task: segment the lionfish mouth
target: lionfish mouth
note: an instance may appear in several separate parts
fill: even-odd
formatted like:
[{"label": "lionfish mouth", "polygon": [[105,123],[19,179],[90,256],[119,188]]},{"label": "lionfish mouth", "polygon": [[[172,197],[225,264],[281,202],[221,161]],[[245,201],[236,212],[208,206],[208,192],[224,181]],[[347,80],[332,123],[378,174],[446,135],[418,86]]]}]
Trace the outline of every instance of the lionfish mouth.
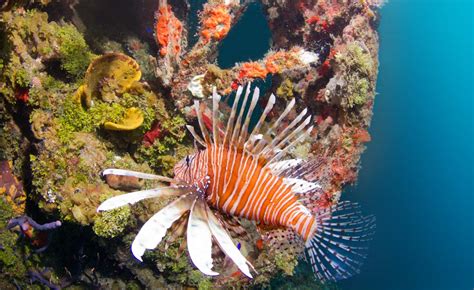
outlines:
[{"label": "lionfish mouth", "polygon": [[[214,238],[221,250],[236,264],[240,271],[248,277],[253,278],[250,271],[253,267],[241,253],[220,221],[209,207],[199,187],[187,185],[172,185],[170,186],[134,192],[113,197],[105,201],[98,207],[97,211],[108,211],[129,204],[133,204],[145,199],[169,196],[176,196],[177,198],[152,216],[142,227],[132,243],[131,250],[134,256],[141,261],[145,251],[155,249],[161,241],[172,224],[188,211],[190,212],[187,225],[187,244],[189,255],[194,265],[205,275],[215,276],[220,274],[212,270],[213,265],[212,252],[212,238]],[[105,169],[103,175],[115,175],[128,176],[174,183],[173,179],[151,174],[119,169]]]}]

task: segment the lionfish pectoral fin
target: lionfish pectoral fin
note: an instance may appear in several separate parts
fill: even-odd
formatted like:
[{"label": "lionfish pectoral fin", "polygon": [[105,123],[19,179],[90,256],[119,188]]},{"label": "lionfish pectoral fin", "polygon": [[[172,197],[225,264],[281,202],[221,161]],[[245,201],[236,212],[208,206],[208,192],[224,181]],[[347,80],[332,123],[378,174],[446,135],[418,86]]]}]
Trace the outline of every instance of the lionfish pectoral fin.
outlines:
[{"label": "lionfish pectoral fin", "polygon": [[285,160],[274,162],[268,164],[267,167],[271,170],[272,174],[279,176],[285,173],[285,172],[294,168],[298,165],[304,162],[303,161],[302,159],[288,159],[286,160]]},{"label": "lionfish pectoral fin", "polygon": [[127,176],[139,178],[144,179],[157,180],[165,182],[172,183],[176,182],[176,181],[170,178],[163,176],[153,174],[145,173],[134,171],[122,169],[108,168],[110,169],[105,169],[102,173],[102,175],[114,175]]},{"label": "lionfish pectoral fin", "polygon": [[227,232],[213,213],[209,207],[207,207],[208,224],[212,234],[216,240],[219,246],[226,255],[236,264],[240,271],[250,278],[253,278],[250,272],[249,266],[255,271],[252,265],[246,259],[241,253],[237,247],[233,242],[231,238]]},{"label": "lionfish pectoral fin", "polygon": [[312,238],[307,241],[305,252],[310,263],[317,278],[323,281],[336,281],[348,278],[358,273],[367,255],[368,243],[372,238],[375,230],[375,218],[372,216],[362,216],[360,212],[360,207],[355,203],[347,201],[335,205],[328,209],[317,213],[317,227]]},{"label": "lionfish pectoral fin", "polygon": [[168,228],[186,212],[190,209],[196,197],[194,194],[188,194],[177,199],[163,208],[150,218],[142,227],[132,243],[131,250],[133,254],[138,260],[142,261],[142,257],[146,249],[155,249],[165,235]]},{"label": "lionfish pectoral fin", "polygon": [[175,196],[183,194],[187,192],[187,189],[183,187],[173,187],[168,187],[158,188],[140,191],[133,192],[112,197],[101,203],[97,209],[97,211],[106,211],[110,210],[129,204],[133,204],[144,199],[152,198],[156,197],[165,196]]},{"label": "lionfish pectoral fin", "polygon": [[315,182],[311,182],[298,178],[285,178],[283,179],[285,184],[291,185],[292,191],[292,192],[296,194],[300,194],[312,191],[313,191],[322,187],[317,183]]},{"label": "lionfish pectoral fin", "polygon": [[207,275],[214,276],[220,274],[210,269],[213,267],[212,252],[212,236],[208,224],[206,212],[206,205],[203,199],[196,199],[192,205],[187,230],[187,242],[189,255],[195,266],[203,273]]}]

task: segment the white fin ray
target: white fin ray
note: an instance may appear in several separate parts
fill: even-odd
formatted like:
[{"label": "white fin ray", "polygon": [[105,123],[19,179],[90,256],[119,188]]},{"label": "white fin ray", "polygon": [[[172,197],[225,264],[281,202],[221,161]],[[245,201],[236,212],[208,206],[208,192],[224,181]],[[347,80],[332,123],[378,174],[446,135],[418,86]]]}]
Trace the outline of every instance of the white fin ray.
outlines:
[{"label": "white fin ray", "polygon": [[307,126],[310,122],[311,120],[311,116],[308,116],[302,123],[282,140],[275,146],[275,148],[279,148],[281,147],[295,137],[296,135],[300,135],[300,134]]},{"label": "white fin ray", "polygon": [[288,150],[293,147],[297,144],[301,142],[308,136],[309,136],[310,132],[313,130],[314,126],[311,126],[307,129],[308,130],[299,136],[293,141],[287,145],[283,148],[278,150],[274,156],[270,158],[269,162],[271,163],[276,162],[279,160],[288,153]]},{"label": "white fin ray", "polygon": [[249,265],[253,268],[253,267],[246,259],[235,245],[227,232],[213,213],[211,209],[207,207],[207,211],[209,226],[212,234],[216,240],[219,246],[222,250],[237,266],[248,278],[253,278],[250,272]]},{"label": "white fin ray", "polygon": [[[310,121],[310,117],[309,117],[302,123],[285,138],[276,145],[271,144],[265,149],[261,153],[264,158],[271,159],[283,151],[284,153],[290,148],[299,143],[304,139],[304,137],[312,131],[313,126],[309,127],[311,129],[306,132],[300,133],[306,128]],[[291,141],[295,136],[297,136],[295,140]]]},{"label": "white fin ray", "polygon": [[157,180],[165,182],[172,183],[176,181],[171,178],[170,178],[153,174],[144,173],[140,172],[122,169],[108,168],[110,169],[105,169],[102,173],[102,175],[112,175],[127,176],[139,178],[144,179]]},{"label": "white fin ray", "polygon": [[142,257],[146,249],[155,249],[165,235],[168,229],[177,220],[186,212],[190,209],[197,196],[193,194],[189,194],[181,197],[167,205],[151,217],[142,227],[132,243],[131,250],[133,254],[138,260],[142,261]]},{"label": "white fin ray", "polygon": [[301,126],[305,126],[309,123],[310,119],[310,117],[306,118],[306,120],[296,129],[291,133],[289,135],[289,133],[301,120],[306,114],[307,113],[307,109],[305,109],[287,126],[275,137],[272,140],[268,145],[263,148],[260,154],[264,154],[262,155],[268,154],[268,152],[272,152],[276,147],[277,149],[277,144],[280,144],[280,141],[286,137],[289,138],[287,137],[293,136],[297,129],[301,130]]},{"label": "white fin ray", "polygon": [[[277,128],[278,128],[281,122],[288,114],[294,106],[296,102],[294,98],[288,103],[288,104],[284,111],[268,130],[267,130],[265,134],[262,135],[267,136],[271,136],[272,132]],[[254,152],[256,154],[262,150],[263,146],[265,146],[265,142],[263,138],[262,140],[261,138],[255,147]]]},{"label": "white fin ray", "polygon": [[170,187],[165,187],[145,190],[128,193],[126,194],[118,195],[108,199],[102,203],[100,205],[97,209],[97,211],[106,211],[110,210],[130,204],[134,204],[142,200],[150,198],[154,198],[164,196],[176,196],[181,195],[187,193],[190,189],[186,187],[176,187],[172,186]]},{"label": "white fin ray", "polygon": [[245,118],[243,126],[239,136],[238,145],[241,146],[244,144],[248,135],[248,127],[253,114],[254,109],[256,106],[258,99],[259,99],[260,91],[258,87],[255,87],[253,93],[250,106]]},{"label": "white fin ray", "polygon": [[211,269],[213,265],[212,256],[212,235],[208,223],[208,219],[206,213],[206,205],[204,200],[197,198],[192,206],[188,222],[187,233],[187,244],[190,257],[196,267],[204,274],[212,276],[219,275],[219,273],[215,272]]},{"label": "white fin ray", "polygon": [[311,265],[316,276],[321,280],[326,281],[326,280],[335,281],[345,279],[357,274],[364,261],[367,256],[368,243],[372,238],[375,228],[375,218],[372,216],[363,216],[360,212],[360,208],[358,204],[347,201],[345,201],[320,212],[317,215],[318,225],[315,233],[312,239],[308,240],[306,247],[306,253],[309,257]]},{"label": "white fin ray", "polygon": [[255,141],[259,139],[260,138],[256,138],[257,135],[259,135],[260,129],[268,114],[270,112],[274,105],[276,101],[275,95],[271,94],[268,101],[266,106],[256,125],[255,126],[249,136],[250,136],[245,145],[245,147],[248,151],[253,153],[253,148]]},{"label": "white fin ray", "polygon": [[305,181],[306,180],[295,178],[284,178],[283,181],[285,184],[290,185],[293,193],[300,194],[308,192],[317,189],[321,188],[321,187],[318,183]]},{"label": "white fin ray", "polygon": [[[195,107],[197,112],[199,124],[205,140],[194,137],[198,142],[202,142],[208,143],[211,139],[214,144],[221,144],[242,148],[247,152],[256,156],[260,156],[266,159],[276,161],[284,155],[285,151],[296,144],[292,139],[302,140],[299,135],[306,127],[310,123],[311,117],[307,116],[303,122],[300,121],[307,115],[307,109],[305,109],[287,126],[279,133],[274,138],[273,136],[283,120],[295,106],[296,101],[293,98],[288,104],[283,112],[264,134],[259,133],[261,127],[265,119],[275,103],[275,95],[271,95],[267,104],[255,127],[248,133],[248,129],[254,110],[258,102],[260,94],[258,87],[254,88],[253,96],[249,98],[251,91],[251,84],[248,83],[245,89],[245,94],[242,99],[244,87],[239,86],[231,109],[230,117],[227,122],[223,140],[220,138],[217,125],[219,102],[221,97],[217,93],[216,89],[213,87],[212,104],[212,140],[206,128],[202,119],[202,113],[196,100]],[[193,136],[198,135],[191,130]]]},{"label": "white fin ray", "polygon": [[221,98],[221,97],[218,93],[217,95],[216,87],[213,87],[212,104],[213,104],[212,111],[212,120],[213,132],[214,144],[218,144],[219,142],[218,123],[217,125],[218,118],[219,102]]},{"label": "white fin ray", "polygon": [[209,133],[204,123],[201,110],[199,101],[195,100],[194,103],[194,105],[198,121],[203,137],[206,144],[211,144],[211,140],[209,134]]},{"label": "white fin ray", "polygon": [[268,167],[274,175],[279,175],[283,172],[298,165],[302,163],[304,161],[301,159],[288,159],[280,161],[276,162],[270,163],[266,166]]},{"label": "white fin ray", "polygon": [[238,140],[238,138],[240,135],[242,124],[242,120],[243,116],[246,106],[248,99],[249,94],[250,96],[250,89],[251,83],[248,83],[243,101],[239,111],[238,117],[235,123],[234,128],[230,142],[230,144],[237,144]]},{"label": "white fin ray", "polygon": [[[231,109],[231,113],[227,123],[226,129],[224,137],[224,143],[225,145],[228,141],[230,143],[232,137],[231,137],[234,130],[234,122],[238,104],[240,100],[241,94],[242,96],[243,87],[239,86],[237,90],[235,98]],[[230,138],[229,140],[227,139]]]},{"label": "white fin ray", "polygon": [[189,126],[191,125],[186,125],[186,127],[188,130],[192,135],[195,140],[203,146],[206,147],[206,143],[204,141],[196,132],[194,128],[195,127]]}]

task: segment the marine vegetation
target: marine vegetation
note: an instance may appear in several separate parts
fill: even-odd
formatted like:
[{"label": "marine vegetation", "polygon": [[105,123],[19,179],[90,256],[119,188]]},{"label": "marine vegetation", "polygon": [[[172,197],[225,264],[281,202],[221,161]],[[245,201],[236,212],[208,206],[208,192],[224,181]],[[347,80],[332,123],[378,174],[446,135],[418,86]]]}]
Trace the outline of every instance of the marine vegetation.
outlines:
[{"label": "marine vegetation", "polygon": [[[347,278],[360,270],[373,229],[373,217],[360,215],[358,205],[345,201],[345,185],[356,183],[361,155],[371,138],[369,127],[375,98],[378,60],[378,11],[381,1],[281,0],[242,1],[236,0],[183,1],[167,0],[73,0],[9,0],[0,2],[0,223],[0,289],[72,288],[76,289],[253,288],[281,288],[334,289],[336,280]],[[249,21],[253,29],[242,32],[239,24]],[[264,47],[258,55],[247,55],[247,51]]]}]

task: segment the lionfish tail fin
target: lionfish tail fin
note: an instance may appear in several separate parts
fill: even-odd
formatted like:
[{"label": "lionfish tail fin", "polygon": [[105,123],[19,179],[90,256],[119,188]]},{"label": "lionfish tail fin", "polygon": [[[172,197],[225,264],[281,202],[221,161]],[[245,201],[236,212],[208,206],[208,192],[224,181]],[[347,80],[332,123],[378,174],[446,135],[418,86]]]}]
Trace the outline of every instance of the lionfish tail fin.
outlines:
[{"label": "lionfish tail fin", "polygon": [[316,278],[322,281],[336,281],[346,279],[358,273],[367,255],[369,241],[372,239],[375,231],[375,216],[363,216],[360,211],[360,205],[346,201],[335,205],[318,213],[316,217],[317,221],[317,226],[312,238],[307,241],[305,251],[311,265]]}]

